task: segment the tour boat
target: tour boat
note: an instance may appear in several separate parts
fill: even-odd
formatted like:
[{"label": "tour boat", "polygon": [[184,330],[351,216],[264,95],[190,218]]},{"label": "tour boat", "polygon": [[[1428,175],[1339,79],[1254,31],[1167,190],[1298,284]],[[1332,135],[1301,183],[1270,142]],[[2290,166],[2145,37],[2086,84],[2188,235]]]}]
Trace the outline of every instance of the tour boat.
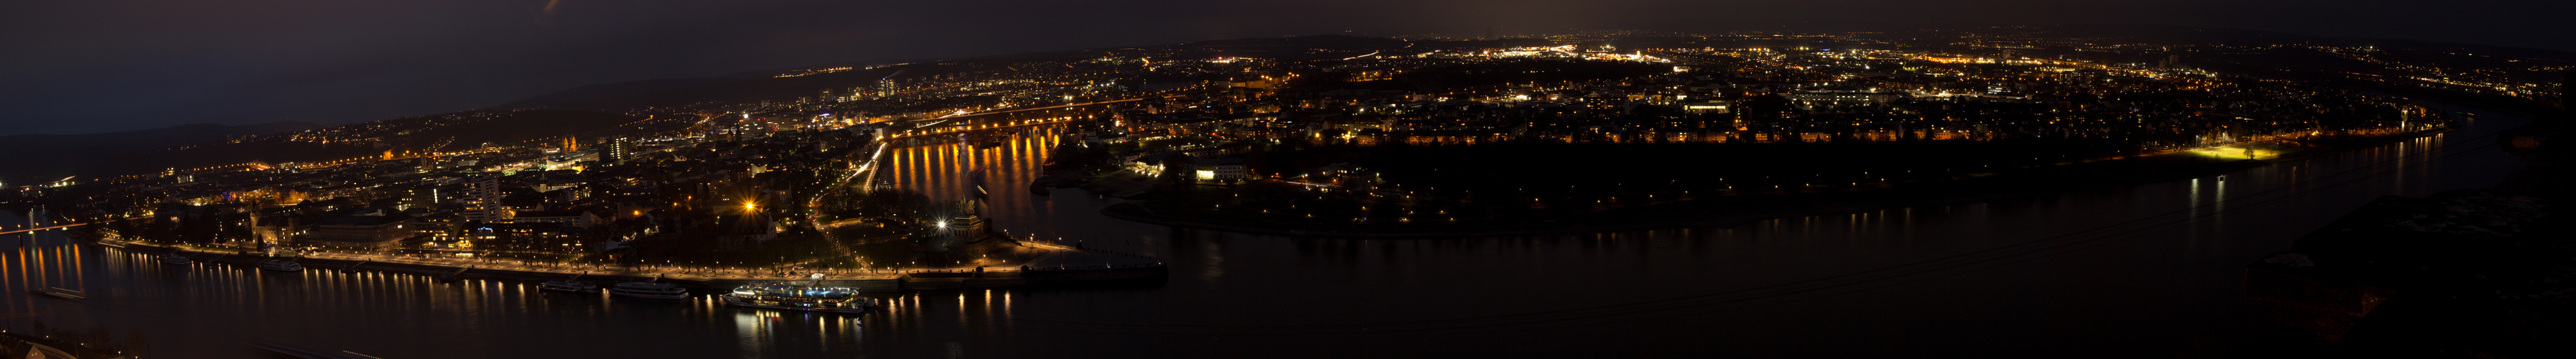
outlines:
[{"label": "tour boat", "polygon": [[688,291],[684,288],[680,288],[671,283],[649,282],[625,282],[620,283],[609,289],[609,293],[613,295],[644,298],[667,299],[684,299],[688,297]]},{"label": "tour boat", "polygon": [[304,270],[304,267],[297,262],[285,260],[268,260],[258,264],[258,269],[291,272]]},{"label": "tour boat", "polygon": [[839,313],[863,313],[879,306],[874,300],[857,297],[853,288],[799,285],[788,283],[767,283],[747,285],[736,289],[720,297],[726,304],[734,306],[771,309]]},{"label": "tour boat", "polygon": [[548,281],[540,284],[539,289],[543,291],[557,291],[579,293],[597,293],[601,289],[595,284],[586,282],[566,281]]},{"label": "tour boat", "polygon": [[186,265],[194,262],[187,257],[180,255],[174,253],[160,257],[158,260],[163,263],[168,264]]}]

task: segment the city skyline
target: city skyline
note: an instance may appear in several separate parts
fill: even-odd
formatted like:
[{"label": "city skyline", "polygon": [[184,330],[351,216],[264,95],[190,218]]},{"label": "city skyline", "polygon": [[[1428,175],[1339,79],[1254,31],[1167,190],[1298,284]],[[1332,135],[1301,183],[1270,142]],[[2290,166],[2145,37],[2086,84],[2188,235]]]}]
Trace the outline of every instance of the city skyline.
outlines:
[{"label": "city skyline", "polygon": [[[84,4],[41,4],[16,14],[51,14],[13,23],[0,43],[28,50],[10,58],[0,77],[23,85],[0,91],[0,107],[19,110],[0,117],[0,135],[116,132],[194,123],[248,124],[295,120],[328,125],[475,109],[586,85],[666,78],[714,76],[847,62],[950,58],[1185,41],[1323,34],[1480,36],[1499,28],[1503,35],[1550,34],[1574,28],[1628,28],[1681,31],[1746,30],[1788,26],[1822,31],[1986,24],[2161,24],[2278,31],[2313,36],[2355,36],[2567,50],[2576,46],[2554,35],[2545,14],[2566,13],[2566,6],[2524,2],[2426,7],[2403,2],[2343,3],[2330,7],[2264,2],[2178,3],[2112,11],[2110,5],[1993,3],[1918,4],[1909,2],[1809,5],[1747,2],[1519,3],[1316,3],[1248,5],[1142,3],[1102,6],[1006,5],[971,9],[928,4],[826,5],[819,8],[794,2],[733,6],[658,4],[596,4],[577,1],[513,1],[441,5],[276,3],[214,9],[178,4],[141,8],[105,8]],[[974,14],[996,20],[980,26],[939,26],[949,14]],[[2452,16],[2467,9],[2524,9]],[[1079,25],[1084,31],[1041,31]],[[710,14],[722,21],[689,21]]]},{"label": "city skyline", "polygon": [[[349,121],[205,124],[74,135],[0,135],[0,275],[0,358],[850,357],[1046,358],[1069,357],[2352,357],[2563,358],[2576,351],[2576,238],[2561,218],[2576,167],[2565,166],[2576,53],[2531,48],[2190,26],[2034,22],[2073,12],[2144,6],[2094,22],[2233,8],[2215,19],[2271,19],[2364,32],[2440,23],[2365,4],[2321,10],[2274,2],[2083,5],[2002,2],[1845,4],[1632,2],[983,4],[964,14],[947,4],[709,4],[514,0],[450,5],[280,3],[245,7],[171,7],[172,25],[91,31],[113,38],[202,22],[282,20],[254,39],[220,28],[169,39],[171,47],[94,52],[99,67],[190,61],[150,54],[195,48],[233,62],[137,67],[101,79],[180,75],[143,91],[109,80],[35,97],[0,93],[1,120],[84,126],[148,125],[54,115],[67,109],[103,118],[204,98],[261,99],[187,108],[202,119],[281,106]],[[1926,26],[1884,21],[1897,15],[2022,23]],[[850,60],[889,47],[948,55]],[[0,66],[9,79],[80,66]],[[1769,26],[1740,21],[1687,11],[1746,11]],[[1781,14],[1839,10],[1827,25]],[[600,80],[691,70],[715,76]],[[407,106],[466,102],[469,110],[409,110]]]}]

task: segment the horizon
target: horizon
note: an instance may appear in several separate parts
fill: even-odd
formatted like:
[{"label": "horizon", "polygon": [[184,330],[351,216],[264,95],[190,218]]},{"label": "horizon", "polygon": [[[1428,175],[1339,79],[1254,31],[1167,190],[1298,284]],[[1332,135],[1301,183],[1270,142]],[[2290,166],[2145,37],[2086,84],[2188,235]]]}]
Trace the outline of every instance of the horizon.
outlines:
[{"label": "horizon", "polygon": [[[587,85],[656,79],[691,78],[873,59],[944,59],[1211,40],[1333,34],[1474,34],[1498,27],[1508,34],[1538,29],[1605,28],[1692,30],[1683,27],[1754,27],[1794,24],[1833,26],[1952,26],[1939,24],[2135,24],[2244,29],[2310,36],[2360,37],[2576,51],[2576,40],[2553,35],[2550,14],[2565,14],[2567,5],[2511,3],[2416,6],[2398,2],[2346,3],[2324,9],[2302,3],[2250,2],[2174,4],[2141,10],[2106,4],[2027,5],[2008,3],[1927,4],[1868,2],[1827,9],[1807,5],[1644,1],[1599,4],[1515,3],[1382,3],[1326,2],[1266,7],[1243,4],[1166,5],[1152,2],[1108,6],[1002,3],[968,8],[942,4],[802,4],[797,1],[728,5],[655,3],[607,4],[525,0],[445,4],[312,4],[292,1],[225,9],[178,3],[139,11],[88,4],[38,4],[18,14],[49,14],[0,26],[0,43],[41,55],[14,58],[0,76],[22,86],[0,91],[2,135],[107,133],[196,123],[241,124],[296,121],[333,125],[479,109]],[[743,19],[697,23],[700,14]],[[2526,11],[2468,13],[2480,7]]]},{"label": "horizon", "polygon": [[[886,58],[830,61],[806,65],[734,70],[719,70],[712,74],[700,76],[672,76],[628,79],[570,85],[556,90],[515,98],[486,106],[445,111],[406,114],[378,117],[331,120],[279,119],[265,121],[253,119],[236,122],[196,122],[171,124],[154,127],[135,127],[71,133],[0,133],[0,136],[35,135],[84,135],[153,130],[195,125],[250,126],[286,123],[301,123],[327,127],[343,126],[384,120],[486,110],[508,110],[500,105],[579,89],[592,86],[664,80],[718,78],[752,78],[761,74],[852,63],[908,63],[930,61],[957,60],[1139,46],[1165,45],[1207,41],[1333,36],[1388,38],[1466,35],[1433,33],[1388,35],[1336,33],[1316,33],[1257,37],[1241,37],[1183,40],[1149,44],[1118,45],[1072,48],[999,51],[993,53],[931,58]],[[2434,44],[2489,46],[2553,52],[2576,55],[2576,49],[2554,49],[2478,43],[2446,42],[2409,39],[2295,33],[2245,28],[2139,23],[2100,24],[1920,24],[1887,26],[1914,29],[2007,26],[2059,26],[2064,25],[2147,26],[2258,31],[2298,36],[2367,40],[2388,40],[2411,41]],[[1582,31],[1668,31],[1680,33],[1698,33],[1689,31],[1598,28],[1594,29],[1563,29],[1556,33],[1507,35],[1501,38],[1530,38]],[[1844,33],[1861,31],[1852,29],[1829,30],[1802,29],[1793,31],[1812,31],[1822,33]],[[1736,32],[1757,30],[1730,30]]]}]

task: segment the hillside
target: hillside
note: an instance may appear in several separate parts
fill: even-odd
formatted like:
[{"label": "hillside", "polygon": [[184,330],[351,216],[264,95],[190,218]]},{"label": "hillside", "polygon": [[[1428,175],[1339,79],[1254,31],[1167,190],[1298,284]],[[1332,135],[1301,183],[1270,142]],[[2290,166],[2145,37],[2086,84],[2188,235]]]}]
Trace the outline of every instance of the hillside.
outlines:
[{"label": "hillside", "polygon": [[323,126],[301,122],[277,122],[273,123],[246,125],[193,124],[156,129],[92,134],[39,134],[0,136],[0,152],[10,156],[0,156],[0,181],[23,184],[57,179],[78,174],[83,174],[120,155],[198,144],[221,142],[233,137],[272,134],[315,129]]},{"label": "hillside", "polygon": [[645,118],[613,113],[578,111],[471,111],[391,119],[325,128],[307,123],[286,123],[246,126],[192,125],[153,130],[83,135],[27,135],[0,137],[0,148],[10,148],[19,153],[41,154],[0,159],[7,183],[31,183],[73,176],[107,176],[158,172],[165,169],[189,169],[257,162],[320,162],[387,154],[472,149],[485,143],[506,144],[533,141],[558,141],[566,136],[580,137],[642,132]]},{"label": "hillside", "polygon": [[1217,40],[1133,48],[1062,51],[930,61],[876,66],[854,63],[817,66],[809,69],[852,68],[847,70],[814,72],[810,75],[774,77],[778,74],[800,72],[756,73],[724,77],[661,79],[587,85],[497,105],[493,109],[534,109],[624,111],[652,107],[671,107],[702,103],[750,103],[764,101],[793,101],[800,97],[817,96],[821,90],[841,90],[875,86],[877,80],[891,77],[899,80],[985,70],[1000,70],[1019,62],[1093,58],[1107,54],[1149,57],[1157,59],[1229,57],[1253,57],[1289,60],[1334,59],[1412,46],[1405,40],[1334,35],[1275,38]]}]

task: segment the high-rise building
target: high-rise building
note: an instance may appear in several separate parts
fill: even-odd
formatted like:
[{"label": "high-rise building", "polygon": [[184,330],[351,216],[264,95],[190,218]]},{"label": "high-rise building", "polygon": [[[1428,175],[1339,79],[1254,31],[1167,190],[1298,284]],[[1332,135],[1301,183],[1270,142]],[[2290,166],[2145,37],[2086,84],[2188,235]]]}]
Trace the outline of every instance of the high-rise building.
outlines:
[{"label": "high-rise building", "polygon": [[405,189],[398,202],[401,208],[405,210],[413,208],[435,208],[440,201],[437,186],[419,185]]},{"label": "high-rise building", "polygon": [[612,163],[622,165],[627,163],[634,156],[633,142],[628,138],[620,137],[609,140],[603,154]]},{"label": "high-rise building", "polygon": [[880,98],[884,98],[893,96],[896,89],[896,82],[890,78],[882,78],[878,81],[877,86],[876,97]]},{"label": "high-rise building", "polygon": [[503,194],[498,177],[484,177],[466,181],[462,198],[465,203],[464,217],[467,221],[489,223],[508,223],[514,218],[513,209],[501,202]]}]

